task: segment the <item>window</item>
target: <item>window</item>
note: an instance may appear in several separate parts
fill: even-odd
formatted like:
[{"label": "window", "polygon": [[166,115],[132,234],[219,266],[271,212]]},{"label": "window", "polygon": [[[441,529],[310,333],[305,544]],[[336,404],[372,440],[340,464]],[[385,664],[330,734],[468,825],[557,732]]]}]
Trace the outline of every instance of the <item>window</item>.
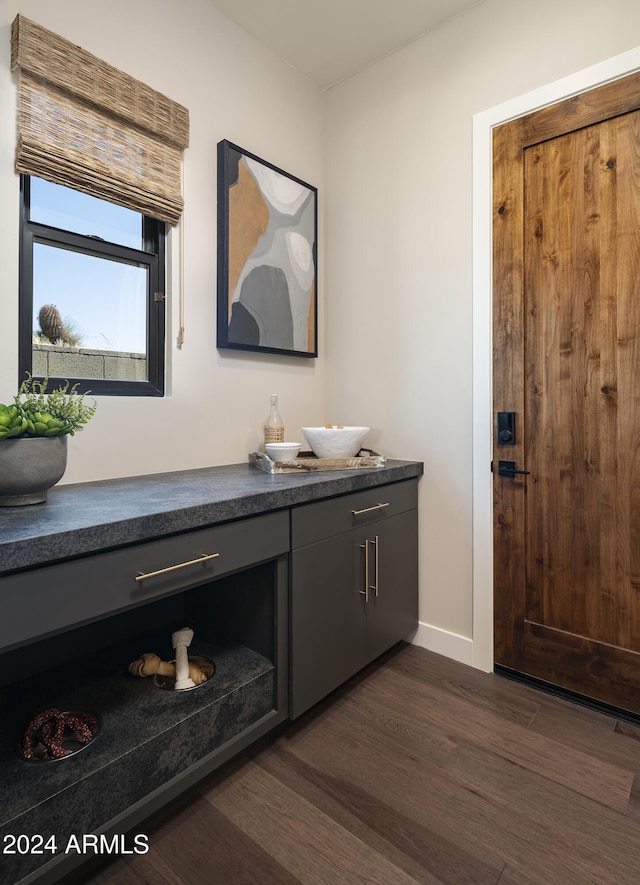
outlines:
[{"label": "window", "polygon": [[189,144],[189,113],[185,107],[79,46],[18,14],[11,27],[11,71],[16,73],[18,106],[15,168],[21,175],[21,255],[19,372],[78,382],[79,389],[95,393],[163,395],[164,329],[165,224],[177,225],[183,212],[182,181],[183,152]]},{"label": "window", "polygon": [[164,315],[165,268],[165,223],[138,212],[34,176],[21,175],[20,343],[19,354],[20,379],[28,372],[39,378],[49,375],[53,381],[67,379],[93,394],[162,395],[164,391],[165,324]]}]

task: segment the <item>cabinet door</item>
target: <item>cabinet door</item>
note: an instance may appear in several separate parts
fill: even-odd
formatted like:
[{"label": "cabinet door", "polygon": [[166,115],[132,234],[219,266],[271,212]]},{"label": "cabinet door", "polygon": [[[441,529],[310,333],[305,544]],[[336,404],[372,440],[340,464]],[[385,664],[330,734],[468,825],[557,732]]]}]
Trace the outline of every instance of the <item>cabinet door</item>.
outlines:
[{"label": "cabinet door", "polygon": [[413,510],[381,521],[367,530],[369,562],[369,590],[366,608],[366,661],[370,662],[397,642],[408,637],[417,626],[418,620],[418,548],[417,511]]},{"label": "cabinet door", "polygon": [[291,662],[291,716],[295,718],[324,697],[365,665],[365,628],[364,597],[361,593],[364,552],[355,544],[353,533],[349,532],[293,551],[292,557]]}]

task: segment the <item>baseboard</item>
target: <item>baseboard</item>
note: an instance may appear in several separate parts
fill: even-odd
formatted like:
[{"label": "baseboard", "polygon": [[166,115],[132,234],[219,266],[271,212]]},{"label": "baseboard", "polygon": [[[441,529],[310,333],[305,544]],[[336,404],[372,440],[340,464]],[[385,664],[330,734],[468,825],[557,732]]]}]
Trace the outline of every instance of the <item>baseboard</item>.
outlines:
[{"label": "baseboard", "polygon": [[412,636],[407,639],[411,643],[469,666],[473,666],[473,640],[468,638],[419,621],[418,628]]}]

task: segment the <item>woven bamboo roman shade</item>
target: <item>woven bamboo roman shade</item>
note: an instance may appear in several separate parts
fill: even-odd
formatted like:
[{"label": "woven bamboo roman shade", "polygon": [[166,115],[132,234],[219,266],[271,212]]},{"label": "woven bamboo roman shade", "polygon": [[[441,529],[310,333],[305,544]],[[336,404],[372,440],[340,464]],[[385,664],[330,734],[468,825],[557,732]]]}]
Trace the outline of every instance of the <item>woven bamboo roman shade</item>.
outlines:
[{"label": "woven bamboo roman shade", "polygon": [[36,176],[67,186],[173,224],[179,220],[183,206],[181,174],[182,150],[189,145],[189,117],[187,109],[75,45],[18,14],[12,25],[11,70],[19,69],[18,108],[18,141],[16,155],[16,171]]}]

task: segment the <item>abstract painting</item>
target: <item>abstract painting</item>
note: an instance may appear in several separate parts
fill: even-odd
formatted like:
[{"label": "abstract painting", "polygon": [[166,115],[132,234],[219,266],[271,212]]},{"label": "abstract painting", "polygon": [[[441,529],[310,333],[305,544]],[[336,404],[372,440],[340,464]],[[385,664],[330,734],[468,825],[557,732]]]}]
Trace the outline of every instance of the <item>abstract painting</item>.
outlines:
[{"label": "abstract painting", "polygon": [[217,301],[217,347],[310,357],[317,357],[317,189],[224,139],[218,145],[218,278]]}]

